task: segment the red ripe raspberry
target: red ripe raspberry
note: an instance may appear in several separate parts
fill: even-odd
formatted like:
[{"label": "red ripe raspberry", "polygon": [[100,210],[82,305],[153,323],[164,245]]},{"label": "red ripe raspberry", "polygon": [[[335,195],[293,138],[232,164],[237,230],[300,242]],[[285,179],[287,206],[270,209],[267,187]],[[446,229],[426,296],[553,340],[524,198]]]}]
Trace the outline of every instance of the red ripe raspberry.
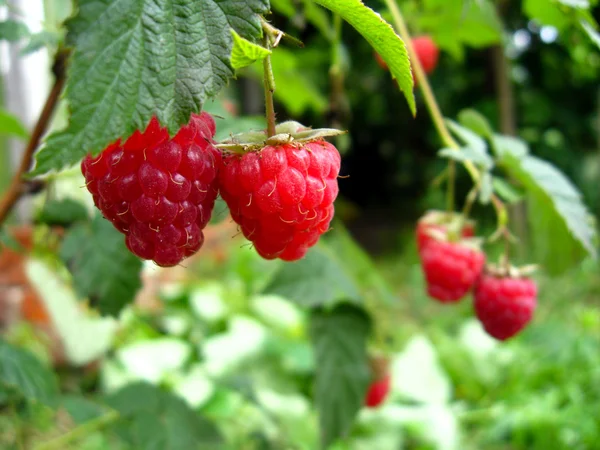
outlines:
[{"label": "red ripe raspberry", "polygon": [[257,252],[266,259],[278,258],[288,261],[298,260],[304,256],[308,248],[316,244],[320,236],[327,231],[334,214],[333,203],[338,193],[337,179],[340,168],[340,154],[333,145],[320,139],[306,143],[289,143],[265,147],[243,154],[231,154],[224,157],[224,165],[219,178],[220,194],[229,207],[233,220],[239,224],[245,237],[253,242]]},{"label": "red ripe raspberry", "polygon": [[521,331],[531,320],[537,305],[537,287],[534,281],[528,278],[514,278],[489,274],[484,274],[476,284],[474,294],[474,309],[486,332],[498,340],[506,340]]},{"label": "red ripe raspberry", "polygon": [[391,386],[391,375],[388,373],[382,378],[374,381],[370,384],[367,392],[365,398],[365,406],[372,408],[378,407],[384,401],[388,394],[390,390]]},{"label": "red ripe raspberry", "polygon": [[426,245],[421,253],[422,268],[426,279],[428,294],[433,298],[443,303],[455,302],[461,299],[466,293],[470,291],[482,271],[485,261],[484,253],[464,241],[458,242],[452,242],[441,240],[433,240]]},{"label": "red ripe raspberry", "polygon": [[428,36],[413,37],[412,44],[419,60],[425,72],[428,74],[432,73],[437,65],[439,54],[439,50],[435,42]]},{"label": "red ripe raspberry", "polygon": [[[417,245],[419,252],[430,242],[435,239],[434,235],[437,234],[447,237],[451,229],[457,235],[456,238],[469,238],[474,237],[475,223],[469,220],[465,221],[460,215],[454,214],[450,214],[440,211],[430,211],[420,218],[417,224],[416,234],[417,238]],[[458,231],[453,229],[458,227]]]},{"label": "red ripe raspberry", "polygon": [[215,130],[214,119],[207,113],[191,116],[190,120],[171,140],[166,129],[161,128],[157,119],[153,118],[144,132],[137,131],[122,144],[120,140],[110,145],[96,157],[86,156],[81,165],[88,190],[92,193],[95,204],[103,214],[120,231],[126,235],[126,243],[129,250],[141,258],[151,260],[160,266],[173,266],[200,249],[204,240],[202,231],[209,220],[217,194],[216,178],[221,164],[221,153],[211,144]]}]

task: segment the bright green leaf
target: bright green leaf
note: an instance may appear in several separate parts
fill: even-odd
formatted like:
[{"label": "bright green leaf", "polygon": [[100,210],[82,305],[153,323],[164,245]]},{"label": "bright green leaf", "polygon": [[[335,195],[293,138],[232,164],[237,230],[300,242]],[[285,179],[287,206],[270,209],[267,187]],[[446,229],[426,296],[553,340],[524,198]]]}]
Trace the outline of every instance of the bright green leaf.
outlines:
[{"label": "bright green leaf", "polygon": [[311,317],[310,334],[314,348],[317,368],[314,395],[319,417],[322,445],[324,449],[339,439],[347,436],[357,413],[363,405],[365,393],[370,379],[366,348],[367,339],[370,332],[370,321],[365,311],[344,303],[331,311],[315,311]]},{"label": "bright green leaf", "polygon": [[141,286],[140,273],[142,265],[141,261],[128,250],[125,244],[123,235],[118,232],[108,220],[96,215],[91,222],[79,224],[69,230],[64,240],[60,251],[60,255],[72,272],[74,285],[78,293],[83,297],[88,297],[101,313],[116,316],[124,306],[132,302],[136,293]]},{"label": "bright green leaf", "polygon": [[570,22],[569,16],[561,9],[559,4],[550,0],[524,0],[522,5],[523,11],[530,19],[536,20],[542,24],[556,27],[559,31],[562,30],[568,26]]},{"label": "bright green leaf", "polygon": [[6,19],[8,20],[0,21],[0,39],[9,41],[10,42],[15,42],[21,39],[30,35],[30,32],[27,26],[22,22],[11,19]]},{"label": "bright green leaf", "polygon": [[505,168],[512,178],[521,183],[525,189],[528,201],[528,216],[534,243],[534,248],[539,260],[551,274],[560,274],[589,255],[596,256],[595,240],[596,233],[591,216],[583,203],[579,192],[561,171],[550,163],[528,154],[526,144],[518,139],[499,136],[495,136],[493,142],[499,157],[499,163]]},{"label": "bright green leaf", "polygon": [[75,222],[88,220],[89,216],[88,213],[84,205],[71,199],[66,198],[61,200],[56,200],[45,203],[42,209],[36,216],[36,221],[50,225],[69,225]]},{"label": "bright green leaf", "polygon": [[317,3],[329,9],[340,16],[357,30],[369,43],[387,64],[392,75],[397,81],[408,102],[411,113],[416,114],[416,108],[413,90],[413,82],[407,50],[403,42],[388,23],[378,14],[363,4],[361,0],[313,0]]},{"label": "bright green leaf", "polygon": [[234,28],[245,39],[257,39],[262,33],[258,14],[268,11],[268,0],[222,0],[217,2],[210,0],[132,0],[128,1],[82,0],[78,2],[78,14],[68,22],[68,41],[75,49],[71,59],[66,95],[71,111],[71,118],[67,129],[49,137],[44,148],[37,154],[35,174],[61,169],[76,162],[89,152],[96,154],[112,141],[131,135],[136,130],[145,128],[152,116],[156,115],[161,123],[174,133],[189,120],[190,114],[200,111],[207,98],[215,96],[234,73],[229,60],[233,44],[230,28]]},{"label": "bright green leaf", "polygon": [[56,380],[53,373],[29,352],[14,346],[1,339],[0,340],[0,389],[13,392],[29,401],[38,401],[47,404],[52,404],[55,400],[58,390]]},{"label": "bright green leaf", "polygon": [[216,427],[190,408],[183,400],[165,391],[158,387],[143,383],[135,383],[127,386],[107,399],[108,404],[119,412],[123,420],[119,422],[119,431],[133,446],[137,450],[189,450],[193,449],[204,450],[215,450],[224,448],[221,437]]},{"label": "bright green leaf", "polygon": [[231,33],[233,38],[233,47],[230,60],[232,67],[236,70],[250,65],[257,61],[261,60],[272,53],[271,51],[259,45],[253,43],[241,37],[235,30],[231,29]]},{"label": "bright green leaf", "polygon": [[489,122],[486,117],[475,109],[463,109],[458,115],[459,122],[464,126],[468,128],[479,135],[485,138],[491,138],[493,134],[493,130]]},{"label": "bright green leaf", "polygon": [[339,300],[350,300],[361,301],[361,295],[354,281],[345,271],[334,253],[322,243],[320,245],[310,250],[304,258],[298,261],[282,265],[263,293],[280,295],[304,306],[313,306],[328,305]]},{"label": "bright green leaf", "polygon": [[13,136],[25,139],[29,138],[29,133],[19,118],[2,108],[0,108],[0,135]]}]

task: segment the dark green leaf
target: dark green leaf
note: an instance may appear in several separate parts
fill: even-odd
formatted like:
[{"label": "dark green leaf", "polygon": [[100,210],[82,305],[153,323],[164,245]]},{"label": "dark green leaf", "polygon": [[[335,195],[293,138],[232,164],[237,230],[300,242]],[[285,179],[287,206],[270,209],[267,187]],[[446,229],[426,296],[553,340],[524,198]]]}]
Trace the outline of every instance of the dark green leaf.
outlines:
[{"label": "dark green leaf", "polygon": [[88,220],[89,216],[87,210],[82,204],[71,199],[65,199],[59,200],[50,201],[44,204],[43,208],[39,213],[36,218],[37,221],[51,225],[69,225],[76,222]]},{"label": "dark green leaf", "polygon": [[29,352],[16,347],[0,339],[0,389],[15,393],[29,401],[38,401],[47,404],[52,405],[55,401],[58,390],[56,380],[53,373]]},{"label": "dark green leaf", "polygon": [[526,144],[518,139],[495,135],[493,142],[501,164],[513,178],[522,184],[526,191],[528,203],[528,215],[535,251],[539,260],[551,274],[560,274],[589,255],[596,256],[595,240],[596,232],[592,222],[592,218],[582,200],[581,195],[564,174],[551,164],[534,156],[529,155]]},{"label": "dark green leaf", "polygon": [[223,445],[220,435],[216,427],[190,408],[182,399],[162,390],[158,387],[143,383],[136,383],[127,386],[107,399],[107,403],[121,414],[123,420],[120,424],[120,429],[125,438],[131,442],[136,450],[185,450],[198,449],[202,450],[217,449],[222,449]]},{"label": "dark green leaf", "polygon": [[110,222],[97,214],[91,222],[78,224],[69,230],[64,240],[60,251],[60,255],[72,272],[74,284],[77,291],[82,297],[88,297],[97,307],[101,313],[116,316],[124,306],[132,302],[136,293],[141,286],[140,273],[142,265],[141,261],[126,248],[123,235],[116,230]]},{"label": "dark green leaf", "polygon": [[310,250],[304,258],[296,262],[284,264],[275,275],[265,290],[265,293],[278,294],[304,306],[316,306],[330,304],[340,300],[349,300],[361,301],[361,295],[354,281],[345,273],[341,264],[334,254],[321,242],[317,247]]},{"label": "dark green leaf", "polygon": [[62,398],[61,403],[63,407],[71,417],[76,424],[81,424],[97,418],[105,414],[106,408],[99,404],[93,401],[80,396],[73,395],[69,395]]},{"label": "dark green leaf", "polygon": [[383,278],[368,254],[356,243],[348,231],[340,221],[336,221],[332,229],[327,235],[326,243],[339,262],[341,263],[345,270],[357,284],[363,297],[371,300],[376,304],[377,302],[390,304],[397,301],[397,297],[393,293],[392,289]]},{"label": "dark green leaf", "polygon": [[28,139],[29,133],[19,118],[4,109],[0,108],[0,134],[2,135],[20,137],[18,138]]},{"label": "dark green leaf", "polygon": [[8,20],[0,21],[0,39],[6,40],[10,42],[14,42],[18,41],[23,38],[29,36],[30,33],[28,27],[22,22],[11,19],[6,19]]},{"label": "dark green leaf", "polygon": [[137,129],[144,129],[153,115],[173,133],[189,120],[190,114],[199,111],[207,98],[215,96],[234,73],[230,61],[233,40],[231,34],[232,27],[243,38],[254,40],[261,35],[261,26],[258,14],[268,10],[268,0],[219,0],[136,0],[122,1],[100,0],[80,0],[78,14],[68,22],[68,41],[75,49],[71,60],[66,96],[70,106],[71,118],[67,129],[49,137],[44,148],[37,155],[37,166],[33,173],[40,174],[75,163],[89,152],[96,154],[112,141],[129,136]]},{"label": "dark green leaf", "polygon": [[315,352],[317,369],[315,384],[315,398],[320,424],[322,447],[326,448],[340,438],[347,436],[357,413],[363,404],[366,391],[370,378],[370,372],[367,359],[366,344],[370,329],[370,320],[364,310],[345,304],[329,312],[315,311],[311,317],[310,333]]},{"label": "dark green leaf", "polygon": [[413,90],[414,83],[410,68],[410,64],[404,43],[385,20],[371,9],[363,4],[362,0],[313,0],[317,3],[339,15],[362,35],[387,64],[392,75],[398,82],[399,87],[406,97],[410,110],[415,114],[416,108]]}]

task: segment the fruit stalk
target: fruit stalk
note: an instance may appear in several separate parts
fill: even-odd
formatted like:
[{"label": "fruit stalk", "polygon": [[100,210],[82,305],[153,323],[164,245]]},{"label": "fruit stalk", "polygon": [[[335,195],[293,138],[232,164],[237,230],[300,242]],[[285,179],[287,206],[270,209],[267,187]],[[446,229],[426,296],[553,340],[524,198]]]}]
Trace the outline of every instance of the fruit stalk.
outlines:
[{"label": "fruit stalk", "polygon": [[63,50],[59,50],[56,55],[53,66],[53,71],[55,78],[54,84],[47,98],[42,111],[32,132],[26,147],[20,164],[11,181],[9,188],[0,201],[0,225],[4,222],[12,209],[25,191],[23,188],[23,175],[30,169],[35,151],[39,145],[41,139],[47,128],[65,83],[65,75],[66,63],[69,51]]},{"label": "fruit stalk", "polygon": [[[270,137],[276,135],[275,126],[275,115],[273,94],[275,89],[275,82],[272,69],[271,56],[267,55],[263,61],[264,75],[265,105],[267,125],[267,136]],[[265,32],[265,46],[268,50],[271,48],[270,35]]]}]

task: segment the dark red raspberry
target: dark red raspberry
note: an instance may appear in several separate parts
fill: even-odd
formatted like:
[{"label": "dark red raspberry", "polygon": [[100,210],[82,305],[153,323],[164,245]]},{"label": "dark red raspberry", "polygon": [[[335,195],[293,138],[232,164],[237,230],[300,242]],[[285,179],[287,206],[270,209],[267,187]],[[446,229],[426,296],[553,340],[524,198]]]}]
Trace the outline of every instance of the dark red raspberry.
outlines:
[{"label": "dark red raspberry", "polygon": [[473,221],[463,219],[462,215],[454,213],[450,213],[433,210],[428,212],[420,218],[417,224],[416,234],[417,238],[417,245],[419,252],[423,249],[427,243],[435,239],[436,234],[447,238],[449,234],[453,234],[455,239],[474,237],[474,233],[475,225]]},{"label": "dark red raspberry", "polygon": [[390,390],[391,386],[391,376],[388,372],[383,378],[376,380],[372,381],[369,387],[365,397],[365,406],[372,408],[378,407],[386,398]]},{"label": "dark red raspberry", "polygon": [[340,168],[340,155],[334,146],[321,139],[304,143],[289,143],[270,146],[243,154],[230,154],[224,157],[224,164],[219,178],[220,194],[229,207],[233,220],[239,224],[245,237],[251,241],[259,254],[266,259],[278,258],[288,261],[298,260],[304,256],[308,248],[316,244],[320,236],[327,231],[334,214],[333,203],[338,193],[337,179]]},{"label": "dark red raspberry", "polygon": [[516,278],[505,276],[498,276],[486,273],[477,282],[474,293],[474,309],[486,332],[495,338],[501,340],[506,340],[521,331],[531,320],[537,305],[537,287],[534,281],[526,277]]},{"label": "dark red raspberry", "polygon": [[435,42],[428,36],[420,36],[412,39],[412,45],[422,66],[424,71],[428,74],[432,73],[437,65],[439,54],[439,50]]},{"label": "dark red raspberry", "polygon": [[137,131],[122,144],[120,140],[110,145],[96,157],[86,156],[81,165],[88,190],[92,193],[95,204],[103,214],[120,231],[125,234],[127,247],[140,258],[151,260],[161,266],[173,266],[200,249],[204,239],[202,231],[209,221],[218,190],[216,180],[221,164],[221,153],[212,145],[215,126],[213,118],[207,113],[191,116],[190,121],[170,140],[166,128],[161,128],[157,119],[153,118],[144,132]]},{"label": "dark red raspberry", "polygon": [[467,241],[453,242],[442,240],[432,240],[421,251],[422,268],[426,279],[428,294],[443,303],[456,302],[465,296],[473,287],[483,268],[485,261],[485,255],[475,245],[471,245]]}]

